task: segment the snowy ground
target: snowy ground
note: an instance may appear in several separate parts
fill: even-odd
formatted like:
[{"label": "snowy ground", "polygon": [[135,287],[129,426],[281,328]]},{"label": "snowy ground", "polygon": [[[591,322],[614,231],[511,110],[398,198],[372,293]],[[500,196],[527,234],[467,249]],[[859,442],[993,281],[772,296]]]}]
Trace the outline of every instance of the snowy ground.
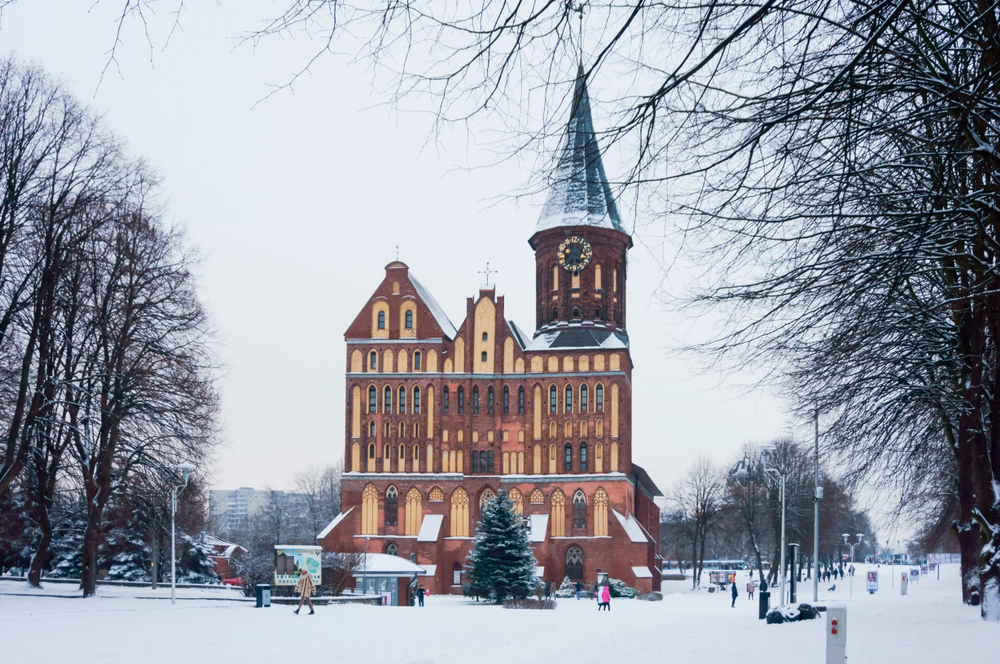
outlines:
[{"label": "snowy ground", "polygon": [[[257,610],[245,602],[218,601],[225,597],[240,597],[234,590],[177,590],[184,599],[173,606],[166,600],[140,597],[169,597],[169,589],[101,587],[97,599],[69,599],[53,596],[71,594],[73,586],[51,584],[42,592],[29,590],[23,582],[0,582],[0,637],[4,661],[88,664],[99,662],[175,662],[248,663],[280,661],[430,663],[473,661],[477,664],[527,662],[619,663],[642,657],[655,661],[758,664],[824,662],[825,620],[769,626],[758,620],[756,606],[742,594],[732,610],[729,596],[699,592],[670,592],[661,603],[613,600],[611,613],[598,613],[593,601],[560,600],[556,611],[512,611],[451,597],[430,596],[424,609],[351,605],[319,607],[315,616],[295,616],[286,605]],[[872,597],[863,591],[865,566],[860,565],[852,600],[848,599],[848,581],[838,582],[834,594],[821,589],[820,603],[844,602],[848,607],[848,653],[850,663],[893,663],[1000,662],[1000,624],[983,624],[976,609],[961,606],[957,566],[945,566],[939,582],[933,575],[912,586],[906,598],[890,587],[889,568],[880,568],[881,591]],[[800,589],[800,599],[811,599],[811,583]],[[682,590],[682,582],[672,582],[670,590]]]}]

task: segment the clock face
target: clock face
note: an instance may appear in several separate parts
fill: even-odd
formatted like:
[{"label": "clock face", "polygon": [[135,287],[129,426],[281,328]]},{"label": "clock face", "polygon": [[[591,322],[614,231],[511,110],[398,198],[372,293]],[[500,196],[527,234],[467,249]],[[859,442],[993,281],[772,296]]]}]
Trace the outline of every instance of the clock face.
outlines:
[{"label": "clock face", "polygon": [[559,264],[567,270],[575,274],[586,268],[590,261],[592,256],[592,250],[591,246],[584,238],[577,236],[572,236],[563,241],[560,245],[557,251],[557,256]]}]

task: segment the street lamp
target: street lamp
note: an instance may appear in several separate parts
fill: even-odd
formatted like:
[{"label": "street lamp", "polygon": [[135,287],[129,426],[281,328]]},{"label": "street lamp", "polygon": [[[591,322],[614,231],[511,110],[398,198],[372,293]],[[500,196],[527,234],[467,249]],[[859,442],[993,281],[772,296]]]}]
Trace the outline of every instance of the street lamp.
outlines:
[{"label": "street lamp", "polygon": [[760,449],[762,453],[762,459],[765,472],[774,474],[780,481],[780,497],[782,506],[781,519],[781,548],[780,563],[781,567],[780,572],[780,602],[779,606],[783,606],[785,602],[785,557],[786,553],[785,520],[786,511],[785,492],[785,475],[781,473],[776,469],[768,467],[767,463],[770,455],[776,447],[772,445],[761,445]]},{"label": "street lamp", "polygon": [[176,583],[176,559],[175,536],[175,520],[178,494],[187,486],[191,472],[195,469],[194,465],[187,462],[183,462],[177,466],[177,470],[181,472],[184,480],[183,485],[173,487],[172,491],[171,512],[171,603],[175,605]]},{"label": "street lamp", "polygon": [[846,545],[850,548],[851,561],[850,588],[850,597],[853,598],[853,573],[855,558],[855,548],[861,545],[863,538],[863,534],[856,534],[857,542],[853,544],[849,543],[850,534],[843,534],[842,536]]}]

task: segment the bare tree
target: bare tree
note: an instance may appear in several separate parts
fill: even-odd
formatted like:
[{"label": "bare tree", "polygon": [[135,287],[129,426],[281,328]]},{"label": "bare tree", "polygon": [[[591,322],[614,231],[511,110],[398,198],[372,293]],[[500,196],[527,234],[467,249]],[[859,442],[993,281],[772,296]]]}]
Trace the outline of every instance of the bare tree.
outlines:
[{"label": "bare tree", "polygon": [[700,457],[689,469],[685,478],[679,482],[669,494],[668,499],[690,531],[689,536],[692,544],[693,588],[699,587],[701,574],[704,564],[706,549],[706,543],[719,518],[725,491],[724,475],[706,457]]}]

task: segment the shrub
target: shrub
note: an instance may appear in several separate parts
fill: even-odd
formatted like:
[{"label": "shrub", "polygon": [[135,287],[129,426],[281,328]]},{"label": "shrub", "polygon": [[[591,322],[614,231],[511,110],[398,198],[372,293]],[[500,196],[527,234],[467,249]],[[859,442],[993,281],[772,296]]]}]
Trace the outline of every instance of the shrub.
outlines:
[{"label": "shrub", "polygon": [[549,610],[556,609],[556,601],[552,599],[533,599],[525,598],[523,599],[516,599],[508,600],[503,603],[504,608],[509,609]]},{"label": "shrub", "polygon": [[610,593],[612,598],[633,598],[637,596],[638,592],[635,588],[627,586],[624,581],[612,578],[609,581]]}]

